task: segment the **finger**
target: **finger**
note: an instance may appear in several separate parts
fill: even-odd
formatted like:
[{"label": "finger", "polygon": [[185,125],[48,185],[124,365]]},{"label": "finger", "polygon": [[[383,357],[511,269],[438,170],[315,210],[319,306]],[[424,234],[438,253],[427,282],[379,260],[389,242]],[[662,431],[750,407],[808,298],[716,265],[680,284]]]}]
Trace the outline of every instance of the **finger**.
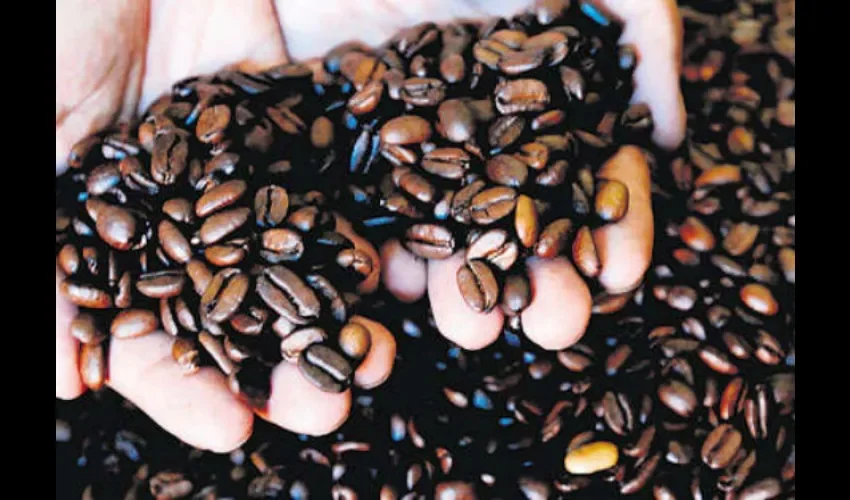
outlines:
[{"label": "finger", "polygon": [[286,40],[287,51],[292,59],[304,59],[321,56],[338,44],[350,41],[359,41],[371,46],[380,45],[394,35],[398,30],[426,21],[438,23],[451,21],[457,18],[469,18],[493,15],[510,15],[527,6],[527,0],[471,0],[463,2],[451,0],[332,0],[318,2],[311,0],[276,0],[275,5]]},{"label": "finger", "polygon": [[350,320],[367,328],[371,336],[371,346],[368,353],[355,373],[355,384],[364,389],[371,389],[384,383],[391,374],[396,354],[396,343],[392,334],[381,324],[361,316],[355,316]]},{"label": "finger", "polygon": [[586,330],[591,313],[592,301],[589,289],[568,260],[564,256],[549,260],[543,260],[535,258],[529,259],[527,263],[533,298],[521,317],[523,329],[529,339],[546,349],[554,350],[566,348],[579,340]]},{"label": "finger", "polygon": [[221,453],[230,451],[240,446],[249,438],[252,431],[253,415],[229,390],[225,377],[214,367],[204,367],[194,374],[186,376],[171,356],[173,338],[162,331],[144,337],[111,341],[109,360],[109,385],[136,405],[163,428],[194,447]]},{"label": "finger", "polygon": [[679,87],[680,64],[683,26],[675,0],[597,0],[603,8],[625,22],[621,43],[634,45],[638,54],[638,63],[634,75],[636,86],[632,101],[646,103],[651,109],[655,126],[653,138],[659,145],[669,149],[677,147],[684,138],[686,122],[684,103]]},{"label": "finger", "polygon": [[322,391],[303,376],[295,364],[283,361],[272,371],[271,392],[266,411],[257,413],[263,418],[292,432],[316,436],[325,435],[337,429],[347,418],[351,405],[351,391],[347,390],[341,393],[328,393]]},{"label": "finger", "polygon": [[404,249],[398,240],[392,240],[381,246],[381,260],[383,268],[383,282],[386,288],[398,299],[403,302],[410,303],[417,301],[425,294],[427,282],[427,266],[426,262]]},{"label": "finger", "polygon": [[620,293],[634,289],[641,281],[650,264],[652,254],[654,227],[651,202],[650,169],[643,154],[637,147],[625,146],[600,170],[600,177],[623,182],[629,189],[629,207],[625,216],[617,223],[595,230],[594,239],[602,266],[602,270],[598,280],[610,293]]},{"label": "finger", "polygon": [[56,3],[56,175],[67,169],[67,156],[72,146],[81,139],[111,124],[116,118],[127,119],[134,113],[139,96],[144,60],[148,11],[148,3],[143,1],[123,0],[105,2],[95,8],[89,1],[70,0]]},{"label": "finger", "polygon": [[356,249],[367,254],[371,260],[372,266],[368,276],[358,285],[358,291],[367,294],[374,292],[377,288],[379,283],[381,272],[381,261],[373,245],[359,235],[355,233],[350,223],[345,219],[336,214],[336,230],[350,240],[354,244]]},{"label": "finger", "polygon": [[464,261],[463,252],[459,252],[446,260],[431,260],[428,265],[428,291],[432,309],[438,329],[448,339],[465,349],[474,350],[482,349],[495,341],[501,332],[503,321],[503,313],[497,309],[485,314],[476,312],[467,305],[458,288],[456,276]]},{"label": "finger", "polygon": [[285,61],[282,38],[272,4],[267,0],[250,0],[235,2],[228,0],[151,0],[150,37],[146,63],[146,73],[140,110],[144,110],[175,82],[190,76],[212,73],[230,65],[239,69],[249,71],[259,70]]},{"label": "finger", "polygon": [[63,278],[57,268],[56,273],[56,386],[56,398],[65,399],[73,399],[81,395],[85,390],[78,368],[79,343],[70,333],[70,325],[76,313],[76,307],[62,296],[59,291],[59,285]]}]

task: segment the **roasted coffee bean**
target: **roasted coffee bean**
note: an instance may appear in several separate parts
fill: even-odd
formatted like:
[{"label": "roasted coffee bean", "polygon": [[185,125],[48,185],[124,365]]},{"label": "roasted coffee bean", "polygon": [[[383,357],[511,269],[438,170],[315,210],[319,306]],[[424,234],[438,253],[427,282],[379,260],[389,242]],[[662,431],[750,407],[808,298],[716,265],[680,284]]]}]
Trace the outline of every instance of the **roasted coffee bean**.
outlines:
[{"label": "roasted coffee bean", "polygon": [[192,256],[192,250],[189,242],[176,225],[169,220],[163,220],[158,227],[157,236],[161,247],[168,257],[179,263],[184,264],[188,262]]},{"label": "roasted coffee bean", "polygon": [[107,337],[106,333],[101,329],[93,315],[86,313],[79,313],[72,321],[69,328],[71,335],[83,344],[98,344],[104,341]]},{"label": "roasted coffee bean", "polygon": [[112,307],[113,303],[112,298],[107,291],[89,284],[77,281],[70,278],[65,278],[60,285],[60,291],[65,298],[77,306],[95,309],[106,309]]},{"label": "roasted coffee bean", "polygon": [[189,375],[197,372],[200,368],[200,352],[195,341],[189,338],[181,337],[177,337],[172,345],[172,357],[178,363],[184,374]]},{"label": "roasted coffee bean", "polygon": [[603,398],[604,418],[607,425],[614,433],[622,436],[630,432],[633,428],[633,413],[625,394],[615,394],[609,391]]},{"label": "roasted coffee bean", "polygon": [[530,303],[531,295],[531,288],[527,277],[523,274],[512,274],[507,276],[502,292],[502,308],[505,313],[511,315],[516,315],[523,311]]},{"label": "roasted coffee bean", "polygon": [[473,221],[478,224],[485,225],[490,224],[510,214],[513,210],[516,204],[517,193],[514,189],[507,187],[493,187],[480,192],[473,197],[470,202],[470,213]]},{"label": "roasted coffee bean", "polygon": [[486,263],[480,260],[473,260],[465,263],[457,272],[457,282],[462,296],[467,304],[476,312],[489,312],[494,308],[498,301],[499,285],[493,272]]},{"label": "roasted coffee bean", "polygon": [[707,366],[716,372],[726,375],[734,375],[738,373],[738,368],[724,353],[711,346],[703,346],[699,352],[699,356]]},{"label": "roasted coffee bean", "polygon": [[466,260],[482,259],[503,270],[507,270],[512,267],[518,257],[519,250],[515,242],[508,240],[508,232],[503,230],[495,229],[486,232],[482,234],[469,244],[466,253]]},{"label": "roasted coffee bean", "polygon": [[606,180],[601,182],[597,190],[595,201],[595,210],[597,215],[604,221],[614,223],[619,221],[625,215],[628,208],[629,200],[628,188],[623,184],[618,181]]},{"label": "roasted coffee bean", "polygon": [[285,334],[281,343],[281,352],[284,359],[291,362],[296,362],[303,351],[311,345],[325,341],[328,337],[325,331],[317,327],[308,327],[292,331],[293,332]]},{"label": "roasted coffee bean", "polygon": [[250,280],[247,275],[235,268],[227,268],[218,272],[212,279],[201,297],[200,303],[202,314],[211,321],[219,323],[225,321],[233,315],[240,306],[248,291]]},{"label": "roasted coffee bean", "polygon": [[487,175],[490,180],[498,184],[515,188],[521,186],[526,182],[528,175],[528,169],[524,163],[514,157],[506,155],[497,155],[489,160],[487,164]]},{"label": "roasted coffee bean", "polygon": [[289,197],[287,192],[284,188],[274,185],[261,187],[257,192],[254,199],[254,210],[256,218],[256,222],[259,227],[276,227],[285,220],[289,210]]},{"label": "roasted coffee bean", "polygon": [[729,420],[735,417],[742,409],[747,393],[747,385],[741,377],[736,377],[727,385],[722,394],[720,402],[719,415],[722,420]]},{"label": "roasted coffee bean", "polygon": [[[496,108],[504,115],[526,112],[541,111],[547,106],[550,100],[549,91],[542,81],[531,79],[521,79],[504,82],[498,85],[494,91]],[[517,69],[534,65],[535,61],[533,53],[526,56],[520,56],[509,60],[507,64]],[[542,64],[542,59],[537,61],[537,65]]]},{"label": "roasted coffee bean", "polygon": [[175,130],[167,132],[156,136],[152,152],[150,172],[153,179],[158,183],[162,185],[171,185],[175,183],[177,179],[187,168],[189,151],[189,144],[185,136]]},{"label": "roasted coffee bean", "polygon": [[431,224],[416,224],[411,226],[406,232],[404,242],[406,248],[419,257],[431,259],[444,259],[449,257],[454,253],[455,247],[455,243],[454,238],[450,230],[442,226]]},{"label": "roasted coffee bean", "polygon": [[185,272],[181,270],[175,271],[162,271],[150,273],[146,273],[139,276],[136,285],[136,289],[144,296],[152,298],[167,298],[177,296],[182,292],[185,281]]},{"label": "roasted coffee bean", "polygon": [[80,378],[83,384],[89,389],[96,391],[101,390],[106,382],[107,378],[107,368],[106,346],[102,343],[84,343],[81,348],[79,356],[79,362]]},{"label": "roasted coffee bean", "polygon": [[544,228],[540,235],[540,237],[535,249],[536,255],[542,258],[552,258],[559,254],[565,249],[568,242],[573,225],[569,219],[559,219],[554,221]]},{"label": "roasted coffee bean", "polygon": [[488,141],[494,152],[504,150],[516,142],[523,133],[526,123],[525,119],[518,115],[508,115],[496,119],[489,128],[487,133]]},{"label": "roasted coffee bean", "polygon": [[249,208],[235,208],[213,214],[204,221],[200,229],[200,238],[204,245],[211,245],[220,241],[241,228],[246,224],[251,212]]},{"label": "roasted coffee bean", "polygon": [[260,252],[261,256],[267,261],[274,264],[287,261],[296,261],[301,258],[305,251],[305,247],[303,237],[299,232],[286,228],[264,230],[261,236],[261,243],[262,249]]},{"label": "roasted coffee bean", "polygon": [[428,152],[424,156],[422,160],[422,168],[427,172],[448,179],[458,179],[463,177],[469,168],[470,162],[470,157],[464,150],[457,148],[439,148]]},{"label": "roasted coffee bean", "polygon": [[716,241],[714,235],[708,227],[698,219],[694,217],[688,217],[679,228],[679,233],[681,238],[684,243],[697,252],[705,252],[710,251],[715,247]]},{"label": "roasted coffee bean", "polygon": [[353,370],[350,364],[339,354],[323,344],[312,344],[303,351],[298,361],[298,366],[302,374],[312,383],[324,391],[331,392],[342,392],[348,387]]},{"label": "roasted coffee bean", "polygon": [[264,269],[262,275],[257,278],[256,285],[256,292],[265,303],[269,307],[292,323],[298,325],[306,325],[319,315],[320,305],[318,298],[310,287],[293,271],[281,265],[276,265]]},{"label": "roasted coffee bean", "polygon": [[221,371],[226,375],[231,375],[235,369],[235,365],[227,355],[223,346],[222,342],[207,331],[201,331],[198,335],[198,341],[208,354],[213,360]]},{"label": "roasted coffee bean", "polygon": [[113,337],[119,339],[125,339],[143,336],[153,332],[159,325],[158,319],[154,313],[148,310],[138,309],[130,309],[119,312],[112,321],[110,328],[110,332]]},{"label": "roasted coffee bean", "polygon": [[701,456],[704,463],[713,469],[721,469],[727,467],[731,462],[740,449],[742,442],[742,436],[739,431],[729,424],[722,424],[717,427],[708,435],[703,443],[701,450]]},{"label": "roasted coffee bean", "polygon": [[577,231],[572,248],[572,254],[573,260],[581,273],[590,278],[596,278],[601,271],[601,263],[597,252],[592,233],[589,227],[583,226]]},{"label": "roasted coffee bean", "polygon": [[247,189],[247,184],[244,180],[235,179],[224,183],[217,186],[204,193],[195,204],[195,214],[200,218],[205,218],[213,213],[230,206],[237,202],[243,196]]},{"label": "roasted coffee bean", "polygon": [[441,103],[437,111],[439,120],[436,126],[438,133],[454,143],[463,143],[473,137],[476,131],[476,122],[472,112],[467,105],[462,100],[456,99],[450,99]]},{"label": "roasted coffee bean", "polygon": [[390,145],[404,145],[420,143],[427,141],[430,137],[432,132],[431,125],[425,119],[415,115],[405,115],[393,119],[384,124],[380,131],[380,136],[382,143]]},{"label": "roasted coffee bean", "polygon": [[758,284],[748,284],[741,288],[739,294],[741,299],[748,308],[757,313],[767,316],[772,316],[778,313],[779,305],[768,287]]},{"label": "roasted coffee bean", "polygon": [[343,327],[339,334],[339,342],[340,348],[345,355],[354,360],[362,360],[369,352],[371,345],[371,336],[367,328],[357,323],[350,323]]},{"label": "roasted coffee bean", "polygon": [[658,395],[662,403],[679,416],[687,418],[691,416],[696,409],[697,405],[697,400],[694,392],[691,387],[677,380],[670,379],[662,383],[658,389]]},{"label": "roasted coffee bean", "polygon": [[134,244],[137,236],[138,226],[137,220],[133,214],[127,210],[120,207],[107,205],[102,208],[97,215],[95,226],[98,234],[102,240],[117,250],[125,251],[130,249]]}]

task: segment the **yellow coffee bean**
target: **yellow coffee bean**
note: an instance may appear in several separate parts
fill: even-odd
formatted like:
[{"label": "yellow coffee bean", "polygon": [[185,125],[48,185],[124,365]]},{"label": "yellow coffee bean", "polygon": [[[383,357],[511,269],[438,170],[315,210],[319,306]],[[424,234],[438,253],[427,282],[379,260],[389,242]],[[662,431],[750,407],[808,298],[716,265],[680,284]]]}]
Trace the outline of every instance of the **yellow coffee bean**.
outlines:
[{"label": "yellow coffee bean", "polygon": [[564,464],[566,471],[572,474],[587,475],[608,469],[616,465],[618,458],[618,448],[613,443],[601,441],[599,442],[592,442],[579,447],[569,452],[565,457]]}]

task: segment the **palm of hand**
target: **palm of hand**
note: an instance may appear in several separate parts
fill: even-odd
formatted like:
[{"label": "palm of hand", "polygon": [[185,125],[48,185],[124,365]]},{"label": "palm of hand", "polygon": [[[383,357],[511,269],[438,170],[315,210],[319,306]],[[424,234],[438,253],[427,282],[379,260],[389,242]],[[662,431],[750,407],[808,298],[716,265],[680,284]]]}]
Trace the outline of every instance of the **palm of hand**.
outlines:
[{"label": "palm of hand", "polygon": [[[422,22],[512,14],[525,6],[528,1],[383,0],[333,1],[289,0],[240,2],[197,0],[178,2],[110,2],[93,10],[83,0],[70,0],[57,4],[57,49],[56,170],[61,173],[69,148],[82,137],[143,110],[176,80],[233,65],[248,71],[287,61],[287,54],[298,60],[319,56],[338,43],[353,39],[376,45],[403,27]],[[207,368],[192,377],[182,378],[170,358],[171,339],[162,332],[139,339],[111,342],[110,385],[145,410],[159,424],[194,446],[222,451],[238,447],[250,434],[254,415],[230,394],[221,375]],[[678,55],[679,27],[675,20],[675,3],[669,0],[606,0],[599,3],[627,22],[623,42],[636,45],[642,59],[637,71],[636,100],[650,103],[657,121],[655,141],[671,147],[682,139],[684,114],[678,91]],[[422,297],[427,287],[439,328],[448,338],[467,348],[482,348],[497,338],[503,321],[500,311],[481,316],[465,307],[453,282],[461,257],[427,264],[415,259],[393,241],[381,249],[386,286],[404,301]],[[623,221],[594,234],[603,264],[602,283],[613,291],[628,290],[639,282],[650,262],[652,229],[648,168],[641,154],[627,147],[605,167],[603,175],[626,183],[632,194],[631,211]],[[521,317],[529,338],[548,348],[563,348],[579,339],[589,319],[591,299],[586,286],[566,259],[529,263],[536,298]],[[308,385],[290,365],[283,364],[275,370],[269,410],[260,416],[291,430],[311,434],[329,433],[344,421],[350,406],[350,392],[329,396]],[[77,343],[67,332],[75,309],[58,294],[59,275],[57,270],[57,338],[56,379],[57,397],[74,398],[84,391],[77,370]],[[373,334],[373,349],[355,377],[360,386],[374,386],[386,379],[392,368],[396,344],[383,326],[360,318]],[[378,270],[360,286],[367,292],[377,286]],[[378,255],[364,240],[358,239],[358,245]]]}]

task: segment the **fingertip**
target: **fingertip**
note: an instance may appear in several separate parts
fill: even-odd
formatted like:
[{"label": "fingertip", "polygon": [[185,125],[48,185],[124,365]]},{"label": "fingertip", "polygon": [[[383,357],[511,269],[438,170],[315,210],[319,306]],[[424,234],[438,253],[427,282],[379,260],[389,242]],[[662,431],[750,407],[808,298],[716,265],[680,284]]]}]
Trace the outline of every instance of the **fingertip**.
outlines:
[{"label": "fingertip", "polygon": [[355,373],[355,384],[364,389],[371,389],[384,383],[390,376],[393,368],[397,347],[394,337],[388,329],[381,324],[361,316],[355,316],[350,320],[367,328],[371,336],[371,346],[368,353]]},{"label": "fingertip", "polygon": [[171,356],[172,337],[161,331],[143,337],[111,341],[109,359],[109,383],[111,387],[135,404],[159,425],[185,442],[195,447],[221,453],[238,448],[249,438],[253,427],[253,414],[229,390],[225,377],[216,368],[206,367],[191,375],[185,375]]},{"label": "fingertip", "polygon": [[600,282],[610,293],[618,293],[634,289],[642,280],[650,265],[653,246],[654,225],[651,202],[651,184],[649,166],[639,148],[628,146],[621,149],[600,171],[600,177],[623,182],[629,189],[629,208],[625,216],[619,222],[594,230],[594,238],[602,266],[602,271],[599,277]]},{"label": "fingertip", "polygon": [[543,348],[549,350],[557,350],[566,348],[578,341],[584,335],[591,314],[592,300],[588,287],[566,258],[560,257],[550,260],[545,260],[534,258],[528,260],[528,269],[533,298],[528,307],[521,314],[523,329],[528,338]]},{"label": "fingertip", "polygon": [[351,406],[351,391],[347,390],[341,393],[330,393],[324,392],[310,382],[301,374],[296,365],[288,362],[281,362],[272,372],[272,389],[266,412],[260,416],[271,422],[292,432],[314,436],[326,435],[340,427],[347,419]]},{"label": "fingertip", "polygon": [[466,303],[459,290],[457,283],[457,271],[463,264],[463,252],[459,252],[447,259],[431,261],[428,266],[428,291],[432,309],[438,329],[449,340],[468,350],[479,350],[493,343],[500,335],[503,323],[503,313],[497,308],[488,313],[479,313],[471,309]]},{"label": "fingertip", "polygon": [[76,307],[64,298],[59,291],[59,287],[62,277],[57,268],[56,277],[56,319],[56,368],[55,372],[56,384],[56,398],[67,400],[74,399],[85,393],[85,387],[81,379],[78,366],[79,360],[79,343],[70,333],[70,325],[76,313]]},{"label": "fingertip", "polygon": [[381,247],[381,260],[383,268],[383,282],[386,288],[399,300],[406,303],[411,303],[417,301],[425,294],[427,282],[427,265],[425,261],[418,258],[404,248],[398,240],[390,240]]}]

